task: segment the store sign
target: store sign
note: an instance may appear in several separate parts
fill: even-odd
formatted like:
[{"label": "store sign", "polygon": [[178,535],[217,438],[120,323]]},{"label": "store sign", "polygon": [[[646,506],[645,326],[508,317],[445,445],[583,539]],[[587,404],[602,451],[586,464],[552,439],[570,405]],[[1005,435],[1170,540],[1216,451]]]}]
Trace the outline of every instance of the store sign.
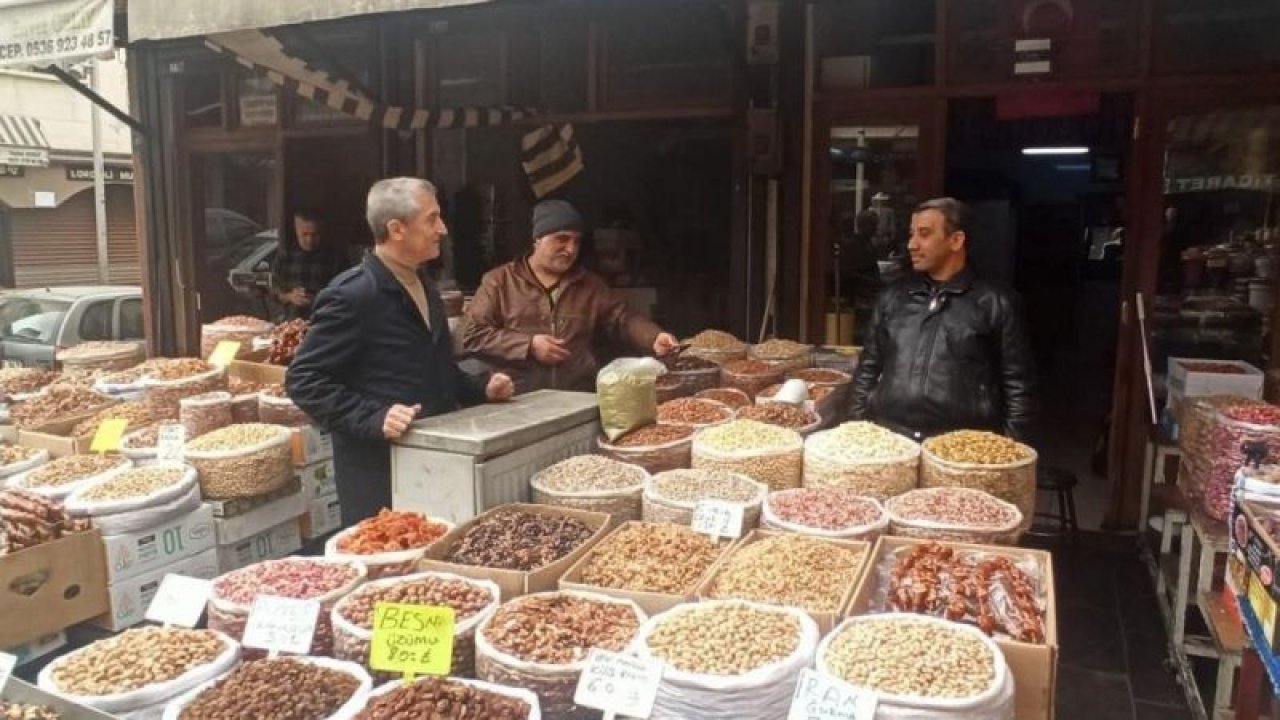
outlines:
[{"label": "store sign", "polygon": [[878,704],[876,696],[872,693],[859,690],[848,684],[822,675],[811,669],[804,669],[799,676],[787,720],[873,720]]},{"label": "store sign", "polygon": [[145,614],[146,620],[169,626],[194,628],[203,613],[212,588],[212,581],[175,574],[167,574],[163,579]]},{"label": "store sign", "polygon": [[25,168],[20,166],[6,165],[0,165],[0,178],[20,178],[25,176]]},{"label": "store sign", "polygon": [[129,423],[127,419],[115,419],[107,419],[101,422],[92,439],[90,450],[97,453],[119,452],[121,441]]},{"label": "store sign", "polygon": [[241,96],[239,100],[240,114],[240,124],[244,127],[263,127],[276,126],[278,122],[278,105],[276,96],[271,94]]},{"label": "store sign", "polygon": [[380,602],[376,604],[370,646],[370,667],[379,671],[400,673],[409,679],[417,675],[448,675],[452,667],[455,626],[455,610],[449,607]]},{"label": "store sign", "polygon": [[257,597],[251,609],[241,643],[246,647],[267,650],[272,654],[285,653],[304,655],[310,652],[320,610],[320,603],[315,600],[304,600],[265,595]]},{"label": "store sign", "polygon": [[88,58],[113,51],[113,0],[0,0],[0,67],[36,67]]},{"label": "store sign", "polygon": [[49,155],[46,149],[26,148],[0,147],[0,165],[27,167],[47,167],[49,163]]},{"label": "store sign", "polygon": [[596,648],[590,650],[585,668],[581,673],[574,697],[575,704],[605,712],[606,716],[624,716],[632,718],[649,718],[652,713],[663,671],[661,663]]},{"label": "store sign", "polygon": [[1260,174],[1222,175],[1173,178],[1166,178],[1164,182],[1164,194],[1175,194],[1232,190],[1275,191],[1280,190],[1280,174],[1274,173]]},{"label": "store sign", "polygon": [[[92,165],[68,165],[65,170],[67,180],[92,182],[96,177]],[[134,172],[133,168],[115,167],[104,167],[104,182],[134,182]]]},{"label": "store sign", "polygon": [[1015,40],[1015,55],[1014,76],[1020,76],[1043,75],[1051,72],[1052,68],[1051,58],[1052,40],[1048,38],[1034,38]]},{"label": "store sign", "polygon": [[186,429],[182,424],[168,423],[160,426],[157,432],[157,461],[162,462],[182,463],[185,461],[184,452],[186,437]]}]

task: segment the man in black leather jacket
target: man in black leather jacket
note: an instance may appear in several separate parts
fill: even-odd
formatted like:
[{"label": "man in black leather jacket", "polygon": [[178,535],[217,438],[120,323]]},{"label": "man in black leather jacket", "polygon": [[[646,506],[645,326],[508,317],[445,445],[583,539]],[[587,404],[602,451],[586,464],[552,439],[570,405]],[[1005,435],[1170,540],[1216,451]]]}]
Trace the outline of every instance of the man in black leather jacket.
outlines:
[{"label": "man in black leather jacket", "polygon": [[1012,291],[980,279],[967,265],[966,208],[953,198],[939,198],[923,203],[913,212],[909,245],[914,275],[886,289],[877,300],[871,328],[854,381],[854,418],[873,420],[918,440],[957,429],[985,429],[1026,441],[1036,409],[1036,386],[1032,352],[1018,300]]}]

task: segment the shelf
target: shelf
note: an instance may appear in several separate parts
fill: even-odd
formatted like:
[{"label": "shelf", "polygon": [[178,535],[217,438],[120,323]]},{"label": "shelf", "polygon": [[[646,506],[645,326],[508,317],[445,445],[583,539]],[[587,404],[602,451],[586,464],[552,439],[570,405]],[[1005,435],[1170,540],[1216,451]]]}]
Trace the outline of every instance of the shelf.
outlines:
[{"label": "shelf", "polygon": [[1219,652],[1225,655],[1238,655],[1242,652],[1245,642],[1244,628],[1236,616],[1225,604],[1219,592],[1201,593],[1197,604]]},{"label": "shelf", "polygon": [[1272,687],[1272,692],[1280,698],[1280,659],[1270,650],[1270,639],[1266,637],[1260,622],[1254,613],[1245,596],[1237,596],[1237,600],[1250,643],[1256,652],[1265,669]]},{"label": "shelf", "polygon": [[1190,512],[1190,520],[1193,528],[1202,545],[1217,553],[1224,553],[1229,551],[1230,545],[1229,531],[1226,523],[1217,521],[1207,516],[1198,508],[1193,508]]}]

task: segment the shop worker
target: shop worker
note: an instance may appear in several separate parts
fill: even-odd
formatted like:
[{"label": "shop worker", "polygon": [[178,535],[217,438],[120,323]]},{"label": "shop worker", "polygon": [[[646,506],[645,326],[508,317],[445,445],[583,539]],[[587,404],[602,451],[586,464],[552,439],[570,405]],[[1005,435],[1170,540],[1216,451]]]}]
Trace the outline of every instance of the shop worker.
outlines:
[{"label": "shop worker", "polygon": [[311,326],[287,374],[287,390],[293,401],[333,437],[337,481],[344,525],[349,526],[391,505],[389,441],[401,437],[415,418],[436,415],[486,401],[505,401],[513,395],[512,382],[502,373],[479,379],[462,373],[454,361],[452,340],[440,294],[427,277],[424,265],[439,256],[441,239],[446,231],[433,185],[422,179],[402,177],[377,181],[368,194],[366,215],[376,244],[359,265],[340,274],[317,296]]},{"label": "shop worker", "polygon": [[533,208],[533,247],[527,255],[487,273],[468,308],[462,342],[465,351],[511,375],[519,393],[540,389],[593,391],[598,368],[597,347],[606,339],[640,354],[666,355],[678,346],[677,340],[644,317],[630,310],[624,300],[613,292],[601,277],[581,267],[577,261],[585,228],[582,216],[571,204],[560,200],[545,200]]},{"label": "shop worker", "polygon": [[979,278],[967,263],[966,207],[954,198],[938,198],[919,205],[913,213],[908,248],[914,274],[882,291],[876,302],[871,327],[855,377],[853,414],[919,439],[959,429],[991,430],[1026,441],[1036,406],[1035,374],[1030,343],[1018,299],[1011,291]]},{"label": "shop worker", "polygon": [[333,278],[351,265],[347,252],[322,240],[322,223],[319,214],[312,210],[298,209],[292,215],[293,237],[280,240],[272,265],[272,288],[276,299],[285,306],[287,317],[308,317],[316,294],[328,285]]}]

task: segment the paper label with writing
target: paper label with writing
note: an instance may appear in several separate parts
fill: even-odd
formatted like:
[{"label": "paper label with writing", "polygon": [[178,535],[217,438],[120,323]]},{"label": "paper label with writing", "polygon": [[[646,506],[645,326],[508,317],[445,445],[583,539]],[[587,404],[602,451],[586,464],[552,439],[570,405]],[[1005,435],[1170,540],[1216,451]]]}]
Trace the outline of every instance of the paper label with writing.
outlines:
[{"label": "paper label with writing", "polygon": [[100,424],[92,440],[90,450],[97,453],[115,452],[119,450],[122,438],[128,426],[128,419],[107,419]]},{"label": "paper label with writing", "polygon": [[693,530],[718,538],[723,537],[736,538],[741,537],[744,517],[744,505],[716,500],[701,500],[695,504],[691,524]]},{"label": "paper label with writing", "polygon": [[303,600],[264,595],[257,597],[251,609],[243,637],[243,646],[276,652],[298,654],[307,654],[310,650],[320,610],[320,603],[315,600]]},{"label": "paper label with writing", "polygon": [[421,674],[434,675],[448,675],[451,670],[455,624],[455,610],[449,607],[393,603],[376,603],[370,647],[370,666],[375,670],[401,673],[410,677]]},{"label": "paper label with writing", "polygon": [[3,691],[17,663],[17,657],[11,653],[0,652],[0,691]]},{"label": "paper label with writing", "polygon": [[659,662],[599,649],[591,649],[574,695],[574,702],[578,705],[603,711],[604,713],[635,718],[650,718],[662,676],[662,666]]},{"label": "paper label with writing", "polygon": [[873,720],[879,703],[874,693],[859,690],[848,684],[822,675],[811,669],[803,669],[800,674],[787,720]]},{"label": "paper label with writing", "polygon": [[211,354],[208,361],[212,365],[223,367],[229,366],[235,359],[241,345],[238,341],[223,340],[218,342]]},{"label": "paper label with writing", "polygon": [[156,459],[161,462],[183,463],[185,459],[185,452],[186,430],[184,426],[174,423],[159,425],[157,433],[157,454]]},{"label": "paper label with writing", "polygon": [[145,619],[166,625],[194,628],[202,615],[212,588],[212,581],[175,574],[168,574],[163,579],[147,610]]}]

